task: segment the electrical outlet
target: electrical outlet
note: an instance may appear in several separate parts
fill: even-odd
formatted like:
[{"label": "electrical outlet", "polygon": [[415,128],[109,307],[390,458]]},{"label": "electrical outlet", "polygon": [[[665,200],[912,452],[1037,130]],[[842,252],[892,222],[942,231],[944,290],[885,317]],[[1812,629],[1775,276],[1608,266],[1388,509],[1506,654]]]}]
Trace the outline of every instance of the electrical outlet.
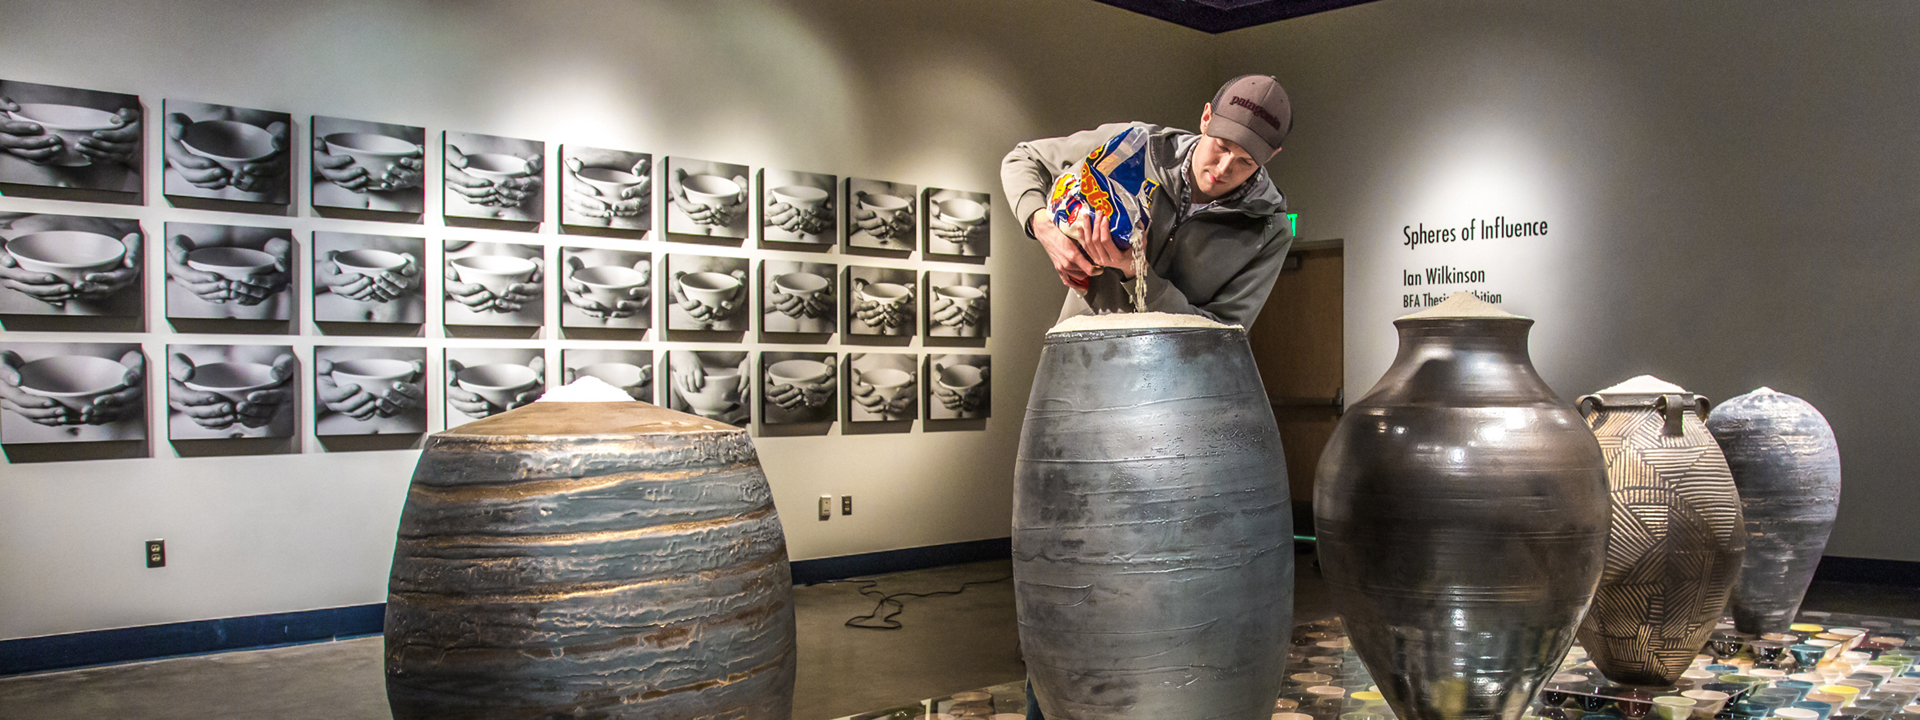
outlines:
[{"label": "electrical outlet", "polygon": [[841,497],[841,516],[851,515],[853,511],[853,499],[850,495]]},{"label": "electrical outlet", "polygon": [[829,495],[824,495],[819,498],[818,511],[820,521],[828,521],[832,515],[832,504],[833,496]]},{"label": "electrical outlet", "polygon": [[166,561],[164,540],[151,540],[145,542],[146,550],[146,562],[148,568],[160,568],[165,567]]}]

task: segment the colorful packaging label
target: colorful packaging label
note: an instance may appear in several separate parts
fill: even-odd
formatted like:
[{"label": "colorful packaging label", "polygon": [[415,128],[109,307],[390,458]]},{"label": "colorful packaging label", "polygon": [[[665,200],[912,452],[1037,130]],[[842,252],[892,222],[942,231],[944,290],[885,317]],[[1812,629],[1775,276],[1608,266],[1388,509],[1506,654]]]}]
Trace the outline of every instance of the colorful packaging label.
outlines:
[{"label": "colorful packaging label", "polygon": [[1144,241],[1151,201],[1151,192],[1158,184],[1146,177],[1146,142],[1149,134],[1145,128],[1134,127],[1116,135],[1056,179],[1053,185],[1049,205],[1050,215],[1058,228],[1079,240],[1072,229],[1072,223],[1084,213],[1105,216],[1113,241],[1121,250],[1132,250],[1136,240]]}]

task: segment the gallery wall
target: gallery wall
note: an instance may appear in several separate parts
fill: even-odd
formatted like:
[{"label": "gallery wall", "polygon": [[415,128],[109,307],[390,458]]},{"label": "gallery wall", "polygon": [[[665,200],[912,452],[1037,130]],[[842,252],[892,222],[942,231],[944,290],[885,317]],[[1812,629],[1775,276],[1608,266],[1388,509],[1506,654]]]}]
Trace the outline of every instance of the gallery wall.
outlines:
[{"label": "gallery wall", "polygon": [[[167,97],[290,112],[300,141],[313,114],[426,126],[430,142],[443,129],[617,148],[993,193],[993,256],[977,270],[995,278],[993,334],[981,350],[995,358],[992,418],[965,432],[841,433],[756,439],[796,560],[1007,536],[1017,430],[1041,339],[1063,294],[1042,253],[1017,230],[998,184],[997,161],[1016,142],[1125,118],[1190,125],[1215,83],[1205,36],[1104,6],[1075,0],[926,3],[817,1],[513,3],[422,0],[259,5],[187,0],[160,5],[132,2],[31,3],[10,9],[0,36],[0,67],[10,79],[139,94],[153,119]],[[417,450],[362,450],[321,444],[308,416],[294,442],[270,454],[183,453],[156,430],[143,457],[77,461],[11,455],[0,469],[0,639],[382,602],[395,526]],[[316,216],[306,202],[307,160],[296,152],[293,211],[280,217],[176,206],[159,191],[159,122],[147,123],[145,202],[126,206],[4,196],[0,211],[93,214],[139,219],[153,238],[167,221],[286,226],[302,244],[296,278],[311,278],[306,243],[315,229],[561,245],[568,241],[551,220],[528,233],[444,225],[433,190],[421,225],[407,226]],[[164,284],[150,279],[144,327],[135,332],[82,333],[6,330],[7,342],[139,342],[153,363],[170,343],[278,343],[310,362],[315,345],[429,346],[433,365],[443,348],[502,346],[498,339],[447,337],[430,321],[419,336],[340,338],[324,334],[303,310],[294,335],[233,335],[179,331],[162,315]],[[750,248],[683,245],[666,238],[635,249],[760,257]],[[819,523],[813,509],[818,495],[854,495],[856,513]],[[551,316],[538,336],[509,345],[557,351],[569,346]],[[167,540],[167,568],[144,568],[143,541]],[[748,337],[748,350],[806,350]],[[427,427],[444,427],[443,407],[434,401]],[[557,209],[557,183],[547,183],[547,208]],[[690,349],[742,349],[729,344],[695,344]],[[900,350],[940,352],[917,342]],[[300,407],[315,401],[308,381]],[[148,251],[149,278],[161,261]],[[149,418],[165,418],[153,397]],[[657,333],[645,345],[665,351]]]},{"label": "gallery wall", "polygon": [[1920,351],[1920,308],[1912,300],[1920,248],[1911,237],[1920,217],[1912,139],[1920,133],[1920,7],[1896,0],[1811,4],[1786,1],[1694,3],[1384,0],[1224,36],[1220,72],[1277,72],[1296,103],[1295,130],[1274,169],[1310,239],[1345,238],[1347,398],[1360,399],[1392,362],[1396,341],[1391,321],[1431,296],[1467,289],[1500,296],[1502,308],[1536,318],[1531,355],[1546,381],[1568,401],[1641,373],[1659,376],[1719,401],[1764,386],[1805,398],[1826,413],[1841,443],[1845,486],[1829,556],[1920,561],[1920,494],[1913,490],[1920,385],[1910,371]]}]

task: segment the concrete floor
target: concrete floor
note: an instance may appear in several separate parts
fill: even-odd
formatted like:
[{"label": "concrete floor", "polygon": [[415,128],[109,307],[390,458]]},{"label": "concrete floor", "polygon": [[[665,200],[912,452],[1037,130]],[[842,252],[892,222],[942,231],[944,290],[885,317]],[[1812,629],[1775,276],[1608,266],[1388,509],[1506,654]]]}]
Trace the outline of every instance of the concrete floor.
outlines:
[{"label": "concrete floor", "polygon": [[[380,637],[135,663],[0,679],[0,720],[92,720],[103,718],[153,720],[271,719],[276,720],[390,720],[384,697]],[[1018,658],[1011,582],[1003,581],[970,587],[961,595],[907,600],[901,630],[879,631],[844,628],[846,619],[871,612],[875,603],[850,582],[796,588],[799,658],[794,720],[823,720],[910,703],[919,699],[1017,681],[1025,675]],[[1920,616],[1920,589],[1822,583],[1811,590],[1804,609],[1905,617]],[[991,581],[1011,575],[1008,561],[993,561],[882,576],[877,589],[888,593],[951,590],[970,580]],[[1299,555],[1296,594],[1296,621],[1314,620],[1334,611],[1309,553]]]}]

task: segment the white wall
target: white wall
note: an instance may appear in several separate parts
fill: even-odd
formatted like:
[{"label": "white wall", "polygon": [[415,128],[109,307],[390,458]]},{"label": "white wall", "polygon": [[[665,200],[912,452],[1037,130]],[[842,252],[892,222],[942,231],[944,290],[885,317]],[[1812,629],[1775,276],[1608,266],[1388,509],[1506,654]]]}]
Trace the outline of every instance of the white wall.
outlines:
[{"label": "white wall", "polygon": [[[1063,295],[1043,256],[1014,226],[998,184],[997,161],[1015,142],[1124,118],[1190,125],[1213,88],[1206,36],[1082,0],[660,2],[601,0],[558,3],[413,0],[308,3],[146,2],[124,1],[10,3],[0,33],[0,73],[12,79],[141,94],[152,119],[168,97],[292,112],[303,140],[310,114],[425,125],[431,138],[448,129],[546,140],[551,154],[564,142],[994,192],[994,317],[994,416],[983,432],[763,438],[758,443],[795,560],[1006,536],[1018,426],[1042,334]],[[382,602],[395,525],[416,451],[326,452],[313,439],[308,418],[300,454],[181,459],[159,430],[150,459],[0,464],[0,639],[127,626]],[[383,232],[391,225],[313,217],[301,181],[297,217],[277,218],[172,208],[158,191],[158,122],[148,122],[147,204],[139,208],[0,197],[0,210],[138,217],[153,236],[166,220],[292,226],[303,250],[314,229]],[[140,341],[155,360],[168,342],[291,342],[306,363],[315,344],[423,344],[437,348],[527,345],[547,348],[552,361],[562,345],[551,317],[540,339],[527,343],[444,337],[431,321],[425,339],[325,337],[306,320],[298,336],[175,335],[161,315],[159,283],[150,283],[147,332],[134,334],[3,333],[5,341]],[[425,226],[427,238],[514,238],[516,234],[442,227],[432,175]],[[815,496],[856,495],[856,514],[821,523],[812,518]],[[142,541],[166,538],[169,567],[144,569]],[[727,249],[654,243],[653,249],[727,254]],[[538,239],[551,246],[567,242],[549,222]],[[158,398],[150,404],[151,428],[163,429]]]},{"label": "white wall", "polygon": [[[1567,399],[1649,372],[1720,401],[1763,385],[1806,398],[1826,414],[1840,439],[1845,474],[1840,521],[1827,550],[1830,555],[1920,561],[1920,494],[1913,489],[1920,385],[1911,368],[1920,352],[1920,305],[1913,302],[1920,257],[1915,141],[1920,133],[1920,5],[1894,0],[1850,2],[1544,3],[1521,0],[1386,0],[1227,35],[1220,71],[1277,72],[1296,102],[1296,130],[1275,169],[1300,212],[1305,238],[1346,238],[1347,397],[1359,399],[1392,362],[1402,293],[1483,287],[1501,293],[1507,309],[1536,318],[1532,356],[1548,382]],[[1403,225],[1458,225],[1493,216],[1550,222],[1546,238],[1462,242],[1412,249],[1401,246]],[[1401,272],[1445,264],[1488,271],[1486,284],[1404,289]]]}]

